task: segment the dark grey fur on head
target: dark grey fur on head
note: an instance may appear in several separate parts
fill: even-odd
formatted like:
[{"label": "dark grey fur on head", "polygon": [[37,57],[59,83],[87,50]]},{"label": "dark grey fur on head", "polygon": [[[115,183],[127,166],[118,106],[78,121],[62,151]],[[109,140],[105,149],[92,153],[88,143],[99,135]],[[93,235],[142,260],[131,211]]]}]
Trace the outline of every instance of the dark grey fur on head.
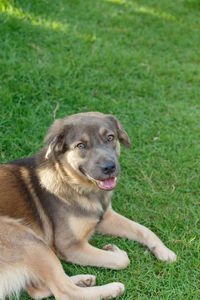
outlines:
[{"label": "dark grey fur on head", "polygon": [[58,119],[54,121],[54,122],[49,129],[45,138],[44,141],[48,146],[48,150],[46,156],[47,158],[51,153],[52,151],[59,152],[63,152],[63,148],[66,142],[66,136],[72,127],[77,125],[81,126],[81,130],[86,124],[92,127],[94,123],[99,121],[103,121],[102,124],[103,124],[107,121],[109,124],[111,121],[117,131],[118,139],[124,146],[128,148],[132,145],[128,135],[117,118],[109,114],[105,114],[97,112],[87,112],[85,113],[81,113],[68,116],[62,119]]}]

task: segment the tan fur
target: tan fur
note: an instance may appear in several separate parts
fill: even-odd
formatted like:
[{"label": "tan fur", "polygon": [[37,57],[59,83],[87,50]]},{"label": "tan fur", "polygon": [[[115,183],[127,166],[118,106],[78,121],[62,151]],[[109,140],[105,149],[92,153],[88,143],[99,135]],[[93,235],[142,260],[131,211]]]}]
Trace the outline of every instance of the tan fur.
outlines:
[{"label": "tan fur", "polygon": [[[80,278],[71,279],[66,276],[59,261],[53,252],[47,247],[45,243],[36,236],[32,231],[16,221],[4,217],[0,217],[0,292],[0,298],[1,300],[12,294],[18,295],[21,289],[26,289],[34,298],[42,298],[53,294],[56,299],[71,300],[94,300],[109,297],[114,297],[123,292],[124,288],[122,284],[115,283],[101,287],[85,288],[83,290],[74,284],[74,282],[81,285],[89,286],[95,283],[94,277],[91,277],[88,284],[88,276],[83,276],[80,283]],[[15,236],[20,239],[15,241]]]},{"label": "tan fur", "polygon": [[118,155],[119,156],[120,156],[121,148],[119,141],[117,141],[116,146],[116,151]]},{"label": "tan fur", "polygon": [[95,228],[98,220],[96,219],[88,218],[84,217],[80,218],[80,217],[71,216],[68,223],[77,241],[81,241],[88,240],[94,231]]},{"label": "tan fur", "polygon": [[[34,298],[41,298],[53,295],[60,300],[95,300],[119,296],[124,290],[124,286],[119,283],[108,284],[102,287],[89,287],[95,284],[95,279],[90,275],[84,275],[71,279],[66,276],[58,259],[55,254],[68,261],[84,265],[105,267],[115,269],[124,269],[129,263],[129,259],[126,253],[114,245],[107,245],[101,250],[89,245],[89,239],[95,230],[102,234],[109,234],[135,240],[145,245],[160,259],[166,261],[176,261],[176,255],[164,245],[156,235],[147,228],[120,215],[112,210],[111,202],[113,185],[119,173],[120,142],[127,147],[131,146],[130,139],[117,119],[111,115],[94,112],[90,112],[70,116],[63,119],[56,120],[50,128],[45,139],[47,146],[42,149],[35,156],[0,166],[0,300],[13,293],[18,294],[21,289],[25,289]],[[100,180],[103,185],[104,183],[111,184],[111,188],[107,188],[106,184],[102,190],[99,185]],[[83,143],[83,150],[77,147],[78,143]],[[87,287],[82,289],[74,284]],[[113,139],[107,139],[111,133]]]},{"label": "tan fur", "polygon": [[37,195],[36,194],[34,189],[32,185],[30,177],[29,172],[26,168],[21,168],[21,170],[20,170],[25,183],[26,183],[28,189],[34,199],[36,206],[43,224],[43,232],[38,232],[39,235],[45,240],[47,244],[53,246],[53,232],[52,225],[49,220],[48,216],[46,215]]},{"label": "tan fur", "polygon": [[95,266],[113,269],[117,270],[126,268],[130,262],[128,257],[125,251],[120,250],[117,246],[113,245],[110,245],[110,247],[105,246],[105,249],[102,250],[92,246],[89,243],[85,242],[80,242],[78,243],[73,245],[69,248],[67,253],[69,261],[77,263],[86,266]]},{"label": "tan fur", "polygon": [[84,192],[86,188],[88,191],[96,189],[96,187],[94,187],[94,183],[89,182],[87,179],[85,180],[79,175],[75,173],[75,171],[69,166],[65,166],[65,170],[67,170],[67,174],[63,173],[63,166],[61,169],[59,165],[56,165],[56,168],[60,170],[59,171],[60,176],[58,176],[58,173],[51,169],[42,169],[44,168],[38,169],[38,176],[42,185],[50,192],[51,192],[59,196],[59,198],[63,200],[66,203],[70,205],[72,204],[70,200],[74,200],[78,202],[81,207],[89,211],[100,211],[103,209],[102,208],[98,201],[93,202],[88,199],[89,198],[83,195],[77,194],[76,199],[68,199],[64,196],[68,193],[68,187],[62,183],[67,179],[65,178],[69,176],[69,182],[74,184],[74,189],[79,191],[83,191]]},{"label": "tan fur", "polygon": [[129,240],[133,240],[137,241],[143,245],[147,246],[154,254],[158,259],[162,260],[166,260],[170,262],[174,261],[176,258],[175,254],[165,246],[157,236],[150,230],[144,226],[137,223],[126,218],[115,212],[110,208],[107,212],[102,222],[98,225],[97,231],[102,234],[106,234],[128,238]]}]

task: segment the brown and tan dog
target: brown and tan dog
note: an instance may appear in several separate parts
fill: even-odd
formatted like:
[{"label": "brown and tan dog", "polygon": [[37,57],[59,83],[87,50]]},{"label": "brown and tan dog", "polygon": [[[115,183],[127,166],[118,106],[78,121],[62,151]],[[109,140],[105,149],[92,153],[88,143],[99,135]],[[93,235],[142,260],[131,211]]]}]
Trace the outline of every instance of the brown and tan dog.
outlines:
[{"label": "brown and tan dog", "polygon": [[[113,211],[111,205],[111,199],[120,170],[118,160],[120,153],[120,141],[125,147],[130,147],[131,143],[127,134],[114,116],[95,112],[87,112],[74,115],[61,119],[56,120],[50,128],[45,139],[46,147],[32,157],[18,160],[0,166],[0,300],[13,293],[18,293],[22,289],[26,289],[32,298],[44,298],[52,294],[58,299],[66,300],[71,299],[81,300],[114,298],[124,292],[124,286],[118,282],[99,287],[87,287],[95,284],[95,278],[91,275],[79,275],[70,278],[66,276],[58,259],[55,254],[67,261],[84,265],[97,266],[115,269],[123,269],[130,263],[127,254],[114,245],[107,245],[101,250],[90,245],[88,241],[95,230],[99,233],[123,237],[137,241],[146,246],[153,252],[158,259],[171,262],[176,260],[176,255],[164,245],[156,235],[147,228],[124,217]],[[83,289],[79,286],[88,286]]]}]

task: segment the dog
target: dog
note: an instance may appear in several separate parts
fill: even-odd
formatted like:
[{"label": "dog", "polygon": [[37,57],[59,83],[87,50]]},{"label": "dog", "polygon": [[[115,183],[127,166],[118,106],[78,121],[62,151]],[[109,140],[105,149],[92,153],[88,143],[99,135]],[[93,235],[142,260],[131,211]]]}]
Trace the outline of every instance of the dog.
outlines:
[{"label": "dog", "polygon": [[95,277],[91,275],[81,275],[69,277],[65,274],[58,257],[70,262],[82,265],[103,267],[117,270],[126,268],[130,262],[126,252],[113,245],[107,245],[102,249],[98,249],[89,244],[89,239],[95,231],[101,234],[123,237],[136,241],[148,247],[159,260],[171,262],[176,261],[176,255],[164,245],[158,237],[147,228],[122,216],[112,209],[111,202],[113,191],[116,186],[120,168],[118,160],[120,155],[120,143],[127,147],[131,147],[130,139],[117,118],[112,115],[95,112],[88,112],[72,115],[55,121],[48,131],[44,141],[46,145],[37,153],[31,157],[17,160],[4,164],[0,168],[0,296],[1,300],[13,293],[17,294],[24,288],[32,298],[39,299],[54,295],[56,299],[66,300],[71,299],[90,300],[114,298],[124,292],[124,286],[120,283],[112,283],[102,286],[93,287],[95,283]]}]

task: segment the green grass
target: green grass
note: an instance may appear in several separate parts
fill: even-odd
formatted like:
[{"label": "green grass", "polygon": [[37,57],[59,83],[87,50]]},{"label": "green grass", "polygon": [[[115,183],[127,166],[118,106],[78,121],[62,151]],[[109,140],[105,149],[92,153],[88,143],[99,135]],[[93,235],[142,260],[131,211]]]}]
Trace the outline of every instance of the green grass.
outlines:
[{"label": "green grass", "polygon": [[[152,0],[148,1],[140,0],[53,0],[0,0],[0,115],[0,157],[2,162],[31,155],[41,147],[43,138],[53,119],[53,112],[58,104],[57,117],[63,117],[73,113],[96,110],[106,113],[112,113],[120,119],[130,136],[133,143],[132,149],[122,151],[121,161],[122,175],[113,199],[113,207],[119,212],[152,229],[179,256],[175,264],[166,264],[158,261],[139,244],[116,238],[95,236],[92,241],[95,246],[101,247],[107,243],[114,243],[128,252],[132,264],[124,271],[116,271],[99,268],[83,267],[64,263],[64,268],[69,275],[81,273],[90,273],[98,276],[97,284],[101,285],[113,281],[122,281],[126,287],[126,292],[120,299],[132,300],[161,299],[200,299],[200,275],[199,266],[200,258],[199,225],[200,199],[199,195],[200,111],[200,4],[198,0]],[[29,299],[24,293],[19,300]]]}]

